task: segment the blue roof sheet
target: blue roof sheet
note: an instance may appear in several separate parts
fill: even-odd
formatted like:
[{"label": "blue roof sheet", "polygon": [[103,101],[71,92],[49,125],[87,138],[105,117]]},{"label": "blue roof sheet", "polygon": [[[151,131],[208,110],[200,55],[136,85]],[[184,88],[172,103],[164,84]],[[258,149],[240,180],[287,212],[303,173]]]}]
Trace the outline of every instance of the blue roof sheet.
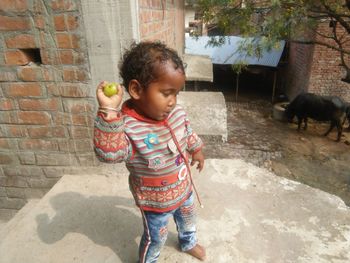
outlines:
[{"label": "blue roof sheet", "polygon": [[285,45],[285,41],[281,41],[279,47],[271,50],[272,51],[264,51],[260,57],[254,56],[247,56],[247,53],[238,52],[238,48],[241,42],[245,39],[240,37],[234,36],[229,36],[225,37],[225,43],[220,46],[215,46],[215,47],[207,45],[210,38],[209,36],[202,36],[197,38],[190,37],[186,37],[185,42],[185,53],[193,55],[206,55],[210,57],[213,64],[238,64],[242,61],[249,65],[254,65],[274,67],[278,65],[280,59]]}]

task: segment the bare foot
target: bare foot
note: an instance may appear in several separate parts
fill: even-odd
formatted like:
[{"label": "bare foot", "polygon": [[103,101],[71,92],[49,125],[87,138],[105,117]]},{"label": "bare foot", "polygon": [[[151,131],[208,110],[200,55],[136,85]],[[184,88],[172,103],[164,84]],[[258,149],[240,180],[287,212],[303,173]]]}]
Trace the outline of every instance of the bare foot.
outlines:
[{"label": "bare foot", "polygon": [[205,248],[198,244],[196,244],[196,246],[191,249],[187,251],[185,251],[185,252],[198,259],[202,261],[204,261],[206,257],[206,253]]}]

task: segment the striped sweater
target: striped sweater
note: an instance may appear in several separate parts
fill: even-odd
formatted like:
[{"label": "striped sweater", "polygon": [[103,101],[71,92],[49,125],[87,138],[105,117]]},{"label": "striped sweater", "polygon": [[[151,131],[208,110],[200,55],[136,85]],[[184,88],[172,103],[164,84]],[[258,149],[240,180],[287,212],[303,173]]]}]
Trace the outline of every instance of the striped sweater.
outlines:
[{"label": "striped sweater", "polygon": [[105,121],[103,114],[98,114],[95,120],[94,140],[95,152],[100,161],[113,163],[125,161],[130,174],[129,179],[129,186],[137,205],[143,210],[159,212],[164,212],[172,210],[180,206],[186,199],[192,190],[191,182],[188,175],[188,171],[183,158],[188,159],[189,155],[199,151],[203,145],[201,140],[191,128],[185,112],[178,104],[169,115],[166,120],[160,121],[151,120],[137,114],[132,108],[128,107],[128,102],[123,104],[122,110],[114,120]]}]

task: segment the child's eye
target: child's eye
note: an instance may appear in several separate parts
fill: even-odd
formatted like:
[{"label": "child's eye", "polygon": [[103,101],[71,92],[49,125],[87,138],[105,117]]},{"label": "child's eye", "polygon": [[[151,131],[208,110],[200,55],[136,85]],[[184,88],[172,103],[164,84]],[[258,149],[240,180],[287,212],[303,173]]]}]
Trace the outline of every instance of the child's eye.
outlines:
[{"label": "child's eye", "polygon": [[162,92],[163,96],[166,97],[170,96],[171,94],[171,92]]}]

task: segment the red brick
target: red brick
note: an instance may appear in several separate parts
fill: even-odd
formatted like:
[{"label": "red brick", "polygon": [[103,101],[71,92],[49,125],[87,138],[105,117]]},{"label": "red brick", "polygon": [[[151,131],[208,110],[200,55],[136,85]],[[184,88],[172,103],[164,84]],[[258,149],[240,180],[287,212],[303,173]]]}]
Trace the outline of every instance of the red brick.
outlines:
[{"label": "red brick", "polygon": [[43,81],[53,81],[58,82],[56,81],[62,82],[61,71],[56,68],[52,67],[53,68],[43,68],[42,71]]},{"label": "red brick", "polygon": [[78,165],[78,163],[75,156],[73,154],[61,153],[52,153],[50,154],[36,154],[37,163],[38,165],[49,166],[63,166]]},{"label": "red brick", "polygon": [[40,50],[40,54],[42,58],[42,62],[43,60],[43,53],[48,53],[46,54],[50,53],[46,50],[44,49],[48,48],[49,44],[48,44],[50,40],[49,35],[48,33],[44,31],[40,31],[39,36],[39,41],[41,49]]},{"label": "red brick", "polygon": [[18,74],[18,78],[23,81],[36,81],[40,80],[41,72],[40,68],[26,67],[18,67],[17,70]]},{"label": "red brick", "polygon": [[39,29],[45,29],[45,20],[43,16],[38,16],[34,18],[34,23],[36,28]]},{"label": "red brick", "polygon": [[94,104],[91,102],[90,102],[83,100],[68,100],[64,101],[64,108],[66,112],[69,112],[74,114],[91,113],[94,111]]},{"label": "red brick", "polygon": [[2,113],[1,111],[0,118],[0,123],[3,124],[16,124],[18,123],[17,118],[17,116],[15,112],[9,111],[3,111]]},{"label": "red brick", "polygon": [[27,66],[23,67],[18,67],[17,70],[18,78],[23,81],[31,82],[38,81],[54,81],[60,79],[58,75],[56,74],[59,74],[59,71],[52,68],[46,68],[42,66],[41,67],[35,66]]},{"label": "red brick", "polygon": [[31,56],[24,52],[20,50],[15,50],[17,51],[7,51],[4,53],[5,57],[5,63],[8,65],[26,65],[30,62],[34,60],[33,59]]},{"label": "red brick", "polygon": [[86,82],[89,78],[88,74],[86,70],[80,69],[82,70],[78,70],[77,73],[77,80],[80,82]]},{"label": "red brick", "polygon": [[83,85],[76,83],[78,84],[63,83],[65,84],[56,85],[58,84],[53,85],[49,85],[47,86],[48,94],[55,96],[69,97],[76,98],[81,98],[88,97],[89,95],[89,89],[87,86]]},{"label": "red brick", "polygon": [[[35,157],[34,153],[28,152],[24,153],[21,153],[19,156],[20,163],[23,165],[34,165],[35,163]],[[25,169],[20,169],[22,170],[21,174],[24,175],[27,173],[31,176],[35,176],[37,177],[41,175],[42,173],[41,169],[37,167],[31,167],[31,169],[28,167],[23,168]]]},{"label": "red brick", "polygon": [[60,96],[59,85],[61,84],[49,84],[49,82],[46,86],[48,95],[56,96]]},{"label": "red brick", "polygon": [[23,30],[27,30],[30,29],[30,23],[29,19],[25,18],[13,17],[4,16],[0,15],[0,30],[7,31]]},{"label": "red brick", "polygon": [[88,126],[92,126],[93,124],[93,118],[88,115],[74,114],[71,115],[72,119],[72,124],[75,125]]},{"label": "red brick", "polygon": [[71,138],[78,139],[91,138],[92,136],[92,132],[91,128],[78,126],[72,126],[70,130],[70,134]]},{"label": "red brick", "polygon": [[77,10],[77,7],[75,3],[71,0],[53,0],[51,4],[51,8],[55,11],[70,11]]},{"label": "red brick", "polygon": [[64,69],[63,72],[63,80],[66,81],[73,81],[77,80],[76,71],[75,69]]},{"label": "red brick", "polygon": [[4,149],[8,150],[12,148],[11,147],[8,139],[2,138],[0,138],[0,149],[4,150],[2,149]]},{"label": "red brick", "polygon": [[0,71],[0,82],[10,82],[15,81],[17,80],[16,75],[14,72],[10,72]]},{"label": "red brick", "polygon": [[1,99],[0,100],[0,110],[2,111],[9,110],[13,110],[15,109],[15,105],[12,99],[3,98]]},{"label": "red brick", "polygon": [[74,141],[74,139],[70,140],[65,139],[63,140],[59,140],[58,142],[59,146],[59,150],[62,152],[75,152]]},{"label": "red brick", "polygon": [[79,39],[77,35],[64,33],[57,33],[56,35],[56,39],[58,48],[79,48]]},{"label": "red brick", "polygon": [[28,0],[1,0],[0,3],[0,10],[6,12],[23,12],[27,10],[28,10],[27,1]]},{"label": "red brick", "polygon": [[59,51],[59,55],[61,63],[62,64],[74,64],[74,55],[72,50],[61,50],[63,51]]},{"label": "red brick", "polygon": [[[90,139],[75,139],[74,141],[75,147],[75,151],[78,152],[86,152],[84,153],[92,152],[93,150],[92,140]],[[91,162],[90,165],[91,167]]]},{"label": "red brick", "polygon": [[56,98],[52,99],[23,99],[19,100],[19,106],[21,110],[26,110],[39,111],[43,110],[48,111],[55,111],[60,110],[60,100]]},{"label": "red brick", "polygon": [[7,125],[6,137],[14,138],[18,138],[25,137],[26,135],[26,130],[24,126],[20,125]]},{"label": "red brick", "polygon": [[55,57],[52,53],[47,50],[45,50],[41,49],[40,54],[42,60],[42,64],[47,65],[51,65],[56,63],[54,63],[55,61]]},{"label": "red brick", "polygon": [[18,115],[18,119],[20,124],[30,124],[37,125],[41,124],[42,125],[46,125],[50,124],[51,117],[50,116],[47,112],[26,111],[22,112],[19,112]]},{"label": "red brick", "polygon": [[45,140],[41,139],[23,139],[18,142],[19,149],[22,150],[38,150],[53,151],[57,151],[58,149],[58,145],[56,141]]},{"label": "red brick", "polygon": [[88,78],[86,71],[82,69],[77,69],[71,68],[73,69],[64,69],[63,72],[63,80],[68,82],[72,82],[76,81],[83,82],[89,79]]},{"label": "red brick", "polygon": [[10,87],[5,88],[5,90],[6,94],[10,97],[38,97],[43,95],[42,92],[40,85],[41,84],[35,83],[13,83],[8,86]]},{"label": "red brick", "polygon": [[5,41],[8,48],[36,48],[35,39],[33,35],[24,34],[20,34],[18,35],[6,38]]},{"label": "red brick", "polygon": [[67,29],[65,21],[65,15],[63,14],[59,14],[61,15],[54,16],[54,22],[55,30],[58,31],[66,31]]},{"label": "red brick", "polygon": [[67,17],[67,21],[66,21],[68,29],[71,31],[77,29],[79,25],[78,21],[79,17],[75,15],[68,15]]},{"label": "red brick", "polygon": [[54,112],[53,114],[52,112],[53,122],[56,125],[68,125],[72,124],[71,115],[70,113],[60,112]]},{"label": "red brick", "polygon": [[0,163],[1,165],[6,164],[12,164],[14,163],[16,158],[15,157],[13,154],[0,153]]},{"label": "red brick", "polygon": [[84,64],[86,61],[84,54],[85,53],[75,53],[74,56],[74,64]]},{"label": "red brick", "polygon": [[29,127],[28,129],[28,133],[31,138],[51,138],[53,137],[58,138],[62,138],[66,137],[66,135],[65,128],[62,126],[55,126],[53,127]]},{"label": "red brick", "polygon": [[73,49],[74,48],[78,48],[80,47],[79,43],[79,39],[78,35],[73,34],[72,36],[71,34],[71,39]]}]

